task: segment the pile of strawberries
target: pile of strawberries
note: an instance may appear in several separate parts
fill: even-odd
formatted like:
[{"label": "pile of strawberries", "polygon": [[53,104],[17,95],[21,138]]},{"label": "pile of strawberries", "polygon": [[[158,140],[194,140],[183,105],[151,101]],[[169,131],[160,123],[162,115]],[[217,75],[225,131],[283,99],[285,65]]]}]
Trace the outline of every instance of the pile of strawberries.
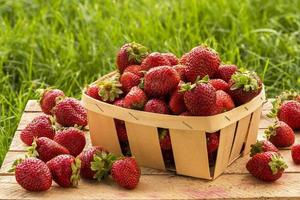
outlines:
[{"label": "pile of strawberries", "polygon": [[286,91],[279,95],[273,103],[272,111],[267,116],[271,118],[277,118],[274,124],[268,127],[265,131],[265,136],[267,140],[257,141],[256,144],[253,144],[251,150],[251,158],[247,163],[246,167],[250,173],[256,177],[261,180],[270,182],[279,179],[284,171],[288,166],[280,155],[277,148],[283,148],[292,146],[291,151],[291,155],[293,160],[295,164],[300,164],[300,144],[295,144],[295,135],[294,130],[300,130],[300,93],[293,91]]},{"label": "pile of strawberries", "polygon": [[60,187],[68,187],[77,186],[81,176],[82,178],[101,180],[110,175],[117,184],[127,189],[132,189],[136,187],[139,181],[140,175],[140,169],[134,158],[128,157],[117,157],[111,153],[100,147],[93,147],[84,151],[86,143],[84,128],[87,124],[87,113],[78,100],[65,96],[61,90],[55,89],[48,89],[43,92],[40,101],[40,105],[44,114],[33,119],[20,134],[20,138],[25,144],[30,146],[25,158],[16,160],[11,171],[15,172],[16,181],[25,189],[31,191],[44,191],[50,189],[53,179]]}]

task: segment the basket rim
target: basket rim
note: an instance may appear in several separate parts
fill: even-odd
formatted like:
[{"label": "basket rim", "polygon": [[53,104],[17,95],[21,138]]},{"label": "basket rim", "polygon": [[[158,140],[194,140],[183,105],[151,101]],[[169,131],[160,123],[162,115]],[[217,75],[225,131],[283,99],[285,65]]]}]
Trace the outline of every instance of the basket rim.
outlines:
[{"label": "basket rim", "polygon": [[[186,116],[163,114],[153,113],[125,108],[120,107],[104,102],[95,99],[85,94],[84,89],[82,92],[82,104],[88,111],[92,111],[109,117],[114,118],[128,122],[140,124],[148,126],[184,130],[199,130],[209,132],[213,132],[221,129],[230,125],[251,114],[255,111],[260,108],[265,101],[265,90],[263,85],[262,92],[251,100],[251,101],[237,107],[229,111],[219,114],[211,116]],[[90,84],[91,85],[108,78],[114,75],[116,73],[115,71],[110,73],[103,76],[96,81]]]}]

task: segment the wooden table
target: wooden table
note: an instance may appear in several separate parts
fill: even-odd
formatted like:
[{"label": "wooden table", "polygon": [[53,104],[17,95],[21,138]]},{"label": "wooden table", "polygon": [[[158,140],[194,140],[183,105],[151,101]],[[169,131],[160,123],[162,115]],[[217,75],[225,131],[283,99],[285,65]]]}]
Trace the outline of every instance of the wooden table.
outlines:
[{"label": "wooden table", "polygon": [[[110,180],[100,183],[93,181],[81,180],[78,188],[70,188],[66,189],[58,187],[54,182],[52,188],[48,191],[39,193],[29,192],[24,190],[16,183],[14,174],[6,172],[16,158],[23,157],[26,150],[26,146],[22,144],[19,138],[20,131],[35,117],[41,114],[40,108],[35,100],[30,100],[26,107],[8,152],[0,170],[0,199],[97,199],[254,199],[258,198],[273,199],[300,199],[300,165],[296,166],[292,162],[289,148],[280,151],[284,157],[289,166],[282,178],[274,183],[265,183],[257,180],[250,175],[244,167],[249,157],[247,156],[239,159],[230,166],[220,177],[213,181],[207,181],[199,179],[175,175],[171,172],[160,171],[146,168],[142,168],[142,174],[140,182],[138,186],[135,190],[130,191],[120,188]],[[261,139],[264,129],[273,122],[265,116],[271,108],[270,101],[263,106],[263,112],[260,124],[259,136]],[[91,146],[89,135],[87,134],[87,148]],[[297,140],[296,142],[300,143],[299,132],[296,136]]]}]

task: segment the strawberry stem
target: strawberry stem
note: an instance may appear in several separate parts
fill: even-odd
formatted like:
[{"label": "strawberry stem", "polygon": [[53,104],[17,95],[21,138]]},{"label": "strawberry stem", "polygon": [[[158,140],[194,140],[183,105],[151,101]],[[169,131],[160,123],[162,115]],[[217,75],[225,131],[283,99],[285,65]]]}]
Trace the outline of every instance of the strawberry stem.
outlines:
[{"label": "strawberry stem", "polygon": [[277,170],[283,170],[287,168],[288,168],[288,166],[280,155],[275,155],[277,154],[273,155],[271,158],[271,160],[268,164],[273,174],[275,174],[279,171]]}]

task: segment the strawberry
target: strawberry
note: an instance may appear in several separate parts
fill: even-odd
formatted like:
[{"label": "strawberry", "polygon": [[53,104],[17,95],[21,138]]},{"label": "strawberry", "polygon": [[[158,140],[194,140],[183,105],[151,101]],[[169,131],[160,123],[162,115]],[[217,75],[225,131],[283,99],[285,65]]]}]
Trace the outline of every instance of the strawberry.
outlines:
[{"label": "strawberry", "polygon": [[185,81],[186,79],[185,74],[186,66],[184,65],[179,64],[172,67],[175,69],[179,76],[182,81]]},{"label": "strawberry", "polygon": [[221,79],[222,79],[228,83],[231,78],[231,77],[238,69],[236,65],[220,65],[220,66],[217,71],[216,76]]},{"label": "strawberry", "polygon": [[177,65],[179,61],[177,57],[172,53],[162,53],[163,56],[169,61],[171,66]]},{"label": "strawberry", "polygon": [[291,150],[291,152],[292,158],[295,164],[300,164],[300,144],[296,144],[298,145],[294,145]]},{"label": "strawberry", "polygon": [[99,89],[100,89],[98,85],[91,85],[87,87],[85,91],[86,94],[91,97],[98,100],[101,100],[101,98],[99,94]]},{"label": "strawberry", "polygon": [[140,81],[140,76],[137,75],[133,73],[129,72],[125,72],[121,75],[120,82],[122,86],[123,91],[126,93],[128,93],[132,87],[137,86],[139,85],[141,80]]},{"label": "strawberry", "polygon": [[121,74],[127,67],[131,65],[140,64],[143,60],[148,54],[148,52],[147,48],[138,43],[132,42],[133,43],[128,43],[122,46],[117,54],[116,63],[116,65]]},{"label": "strawberry", "polygon": [[102,147],[96,146],[82,152],[78,157],[81,161],[81,168],[80,175],[85,178],[90,179],[96,179],[100,181],[101,180],[108,176],[113,162],[116,160],[116,157],[110,153],[106,152]]},{"label": "strawberry", "polygon": [[55,117],[57,122],[63,126],[67,126],[66,127],[78,125],[83,127],[87,125],[87,113],[86,111],[77,99],[71,98],[65,98],[57,103],[55,107],[53,109],[53,113]]},{"label": "strawberry", "polygon": [[151,99],[145,104],[144,111],[149,112],[164,114],[169,114],[169,110],[167,104],[163,101],[159,99]]},{"label": "strawberry", "polygon": [[68,155],[64,154],[65,155],[60,155],[52,159],[46,163],[51,172],[53,179],[56,183],[62,187],[68,187],[77,186],[80,179],[80,170],[81,162],[79,158],[75,159],[72,155]]},{"label": "strawberry", "polygon": [[50,115],[52,114],[52,110],[56,103],[56,100],[61,97],[65,97],[64,92],[58,89],[53,89],[47,88],[49,89],[45,89],[42,93],[39,101],[42,111],[46,114]]},{"label": "strawberry", "polygon": [[28,148],[28,156],[31,157],[36,157],[40,159],[45,162],[46,162],[59,155],[64,154],[69,154],[69,150],[65,148],[65,147],[50,139],[45,137],[40,137],[33,141],[32,146]]},{"label": "strawberry", "polygon": [[286,90],[288,91],[283,91],[281,94],[276,97],[275,101],[272,102],[272,107],[271,112],[266,115],[270,118],[274,118],[277,117],[279,108],[280,108],[283,103],[288,100],[294,100],[299,102],[300,104],[300,93],[297,92],[293,90]]},{"label": "strawberry", "polygon": [[169,131],[168,129],[160,128],[158,128],[159,138],[160,146],[162,150],[170,150],[172,149],[171,140],[170,136]]},{"label": "strawberry", "polygon": [[186,111],[184,112],[183,112],[179,115],[184,116],[193,116],[190,112]]},{"label": "strawberry", "polygon": [[188,54],[185,64],[187,67],[185,73],[186,78],[189,82],[193,82],[196,81],[197,77],[202,78],[207,75],[212,78],[214,74],[215,74],[219,67],[221,61],[219,55],[212,49],[205,46],[200,46],[193,48]]},{"label": "strawberry", "polygon": [[29,191],[45,191],[51,188],[52,182],[51,172],[50,171],[46,164],[42,161],[36,158],[27,158],[23,160],[22,159],[16,160],[14,164],[14,169],[10,170],[15,172],[15,176],[17,183],[23,187],[25,189]]},{"label": "strawberry", "polygon": [[154,97],[159,97],[164,96],[175,90],[178,85],[179,81],[180,83],[180,78],[177,72],[172,67],[166,66],[161,66],[149,70],[146,74],[144,78],[144,89],[147,95]]},{"label": "strawberry", "polygon": [[141,66],[142,70],[147,71],[153,68],[160,66],[171,66],[171,64],[167,58],[163,55],[162,54],[157,52],[153,52],[146,57],[141,64]]},{"label": "strawberry", "polygon": [[44,115],[40,115],[42,116],[35,117],[22,131],[20,135],[20,138],[25,144],[30,145],[31,145],[35,137],[49,137],[47,138],[53,139],[55,134],[55,130],[52,123],[52,119],[48,116]]},{"label": "strawberry", "polygon": [[144,76],[144,72],[143,74],[142,69],[140,65],[131,65],[129,66],[125,69],[123,73],[128,72],[130,72],[134,74],[140,76],[138,77],[142,77]]},{"label": "strawberry", "polygon": [[169,107],[172,112],[173,113],[177,115],[186,111],[186,108],[184,102],[184,94],[180,92],[180,90],[182,83],[179,83],[179,84],[176,90],[171,94],[169,102]]},{"label": "strawberry", "polygon": [[99,86],[99,96],[100,96],[102,101],[110,103],[119,98],[123,92],[122,89],[121,91],[122,86],[119,81],[120,77],[120,74],[116,74],[118,75],[113,76],[108,79],[102,81],[96,84]]},{"label": "strawberry", "polygon": [[230,95],[225,92],[222,90],[217,90],[216,93],[216,101],[215,108],[214,108],[216,112],[215,114],[217,114],[225,112],[233,109],[234,107],[235,109],[235,105]]},{"label": "strawberry", "polygon": [[70,128],[64,129],[57,132],[54,138],[54,141],[60,144],[68,149],[71,155],[75,156],[75,157],[81,153],[84,148],[86,144],[85,133],[77,128],[71,127]]},{"label": "strawberry", "polygon": [[288,147],[294,144],[295,139],[295,135],[292,129],[286,123],[282,121],[279,121],[274,124],[274,125],[267,127],[269,128],[265,130],[265,135],[267,139],[277,147]]},{"label": "strawberry", "polygon": [[300,129],[300,103],[296,101],[290,100],[292,101],[285,101],[280,107],[277,116],[279,120],[284,122],[290,126],[293,130]]},{"label": "strawberry", "polygon": [[246,71],[242,72],[238,71],[234,74],[233,74],[229,82],[229,84],[230,90],[228,91],[231,96],[237,105],[241,105],[250,101],[251,100],[261,92],[262,88],[262,82],[255,72],[251,71]]},{"label": "strawberry", "polygon": [[181,58],[179,60],[179,64],[184,65],[188,64],[187,63],[187,59],[189,55],[189,53],[184,53],[186,54],[183,54]]},{"label": "strawberry", "polygon": [[124,142],[128,141],[127,130],[126,132],[125,122],[121,120],[115,119],[114,120],[115,126],[119,141],[122,142]]},{"label": "strawberry", "polygon": [[257,141],[256,143],[251,145],[251,149],[250,153],[251,152],[250,156],[252,157],[258,153],[267,152],[267,151],[274,152],[278,152],[278,150],[270,141],[264,140],[260,140],[262,141]]},{"label": "strawberry", "polygon": [[284,170],[288,167],[281,156],[278,153],[274,152],[262,152],[264,153],[259,153],[255,155],[250,159],[246,165],[247,170],[255,177],[263,181],[270,182],[275,181],[281,177]]},{"label": "strawberry", "polygon": [[135,87],[132,87],[128,94],[125,96],[124,101],[124,107],[127,108],[140,110],[143,109],[145,104],[147,100],[147,97],[144,91],[137,86],[133,86]]},{"label": "strawberry", "polygon": [[131,157],[125,157],[123,158],[118,160],[113,163],[111,170],[111,175],[114,181],[120,186],[127,189],[134,189],[137,185],[139,182],[140,176],[141,174],[140,169],[135,159]]},{"label": "strawberry", "polygon": [[211,109],[215,106],[216,100],[216,92],[215,88],[208,84],[208,79],[207,75],[204,79],[193,84],[187,83],[188,84],[183,84],[180,91],[185,93],[184,94],[184,101],[187,109],[192,115],[199,116],[207,116],[211,115],[213,110]]},{"label": "strawberry", "polygon": [[216,90],[222,90],[226,92],[229,88],[229,87],[228,83],[221,79],[210,79],[209,82]]},{"label": "strawberry", "polygon": [[208,154],[211,154],[217,150],[219,146],[219,132],[216,132],[212,133],[207,133],[206,136],[207,144],[207,148]]}]

